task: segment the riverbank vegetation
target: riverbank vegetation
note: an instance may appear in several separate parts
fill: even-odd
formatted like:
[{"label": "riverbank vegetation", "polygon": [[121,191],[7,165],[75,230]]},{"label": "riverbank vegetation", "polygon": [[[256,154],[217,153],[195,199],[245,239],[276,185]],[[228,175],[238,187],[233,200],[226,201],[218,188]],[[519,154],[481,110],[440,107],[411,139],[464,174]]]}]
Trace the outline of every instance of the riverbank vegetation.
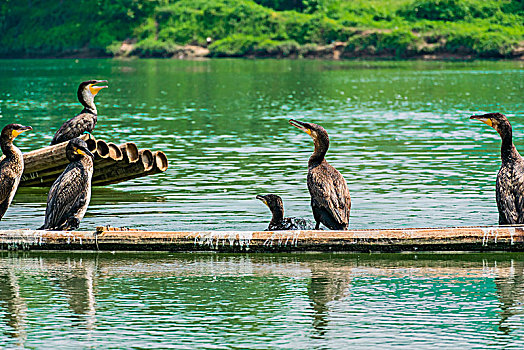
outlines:
[{"label": "riverbank vegetation", "polygon": [[[521,58],[524,53],[524,2],[507,0],[257,0],[82,0],[71,2],[52,0],[6,0],[0,6],[0,53],[0,57],[65,57],[130,55],[144,57],[163,57],[182,56],[193,53],[214,57],[351,57],[388,57],[398,58],[421,57],[448,57]],[[207,48],[199,51],[195,47]]]}]

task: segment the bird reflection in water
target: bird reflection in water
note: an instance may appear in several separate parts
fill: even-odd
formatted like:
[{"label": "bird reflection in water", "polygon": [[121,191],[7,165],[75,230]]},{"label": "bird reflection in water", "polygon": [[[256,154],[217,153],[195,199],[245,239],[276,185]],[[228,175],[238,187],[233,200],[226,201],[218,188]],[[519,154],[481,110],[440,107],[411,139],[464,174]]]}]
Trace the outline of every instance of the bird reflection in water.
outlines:
[{"label": "bird reflection in water", "polygon": [[332,264],[327,264],[323,269],[321,264],[316,263],[311,265],[311,280],[307,288],[311,306],[313,309],[313,326],[314,332],[312,336],[313,339],[323,339],[327,331],[329,324],[329,317],[330,305],[333,301],[337,301],[346,296],[351,279],[350,273],[347,269],[344,271],[334,271],[329,268]]},{"label": "bird reflection in water", "polygon": [[89,330],[95,329],[96,316],[95,278],[97,267],[96,260],[90,260],[84,261],[81,259],[78,261],[72,261],[68,260],[68,266],[71,271],[65,271],[61,276],[57,276],[60,287],[67,299],[68,304],[71,311],[75,326],[84,327]]},{"label": "bird reflection in water", "polygon": [[25,300],[20,293],[20,287],[18,277],[12,267],[7,267],[0,269],[0,309],[4,309],[3,314],[9,329],[6,333],[7,336],[14,339],[18,339],[18,346],[23,347],[27,337],[26,329],[27,305]]},{"label": "bird reflection in water", "polygon": [[513,330],[512,327],[511,318],[515,316],[524,316],[524,261],[517,261],[512,259],[510,265],[508,274],[497,274],[495,278],[496,291],[500,305],[500,320],[498,326],[500,332],[508,337]]}]

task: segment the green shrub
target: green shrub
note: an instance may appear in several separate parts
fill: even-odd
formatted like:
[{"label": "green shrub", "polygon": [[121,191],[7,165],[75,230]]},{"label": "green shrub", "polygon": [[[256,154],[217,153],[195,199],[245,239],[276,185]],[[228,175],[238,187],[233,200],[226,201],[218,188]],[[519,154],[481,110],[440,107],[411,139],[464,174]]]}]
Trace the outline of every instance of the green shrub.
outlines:
[{"label": "green shrub", "polygon": [[367,54],[393,54],[398,57],[407,57],[414,53],[417,45],[420,39],[410,31],[399,29],[389,32],[384,32],[376,31],[353,36],[348,42],[344,52],[359,52]]},{"label": "green shrub", "polygon": [[178,47],[174,42],[168,42],[156,40],[153,38],[147,38],[136,43],[135,50],[131,53],[134,55],[138,55],[148,57],[169,57],[173,55],[177,51]]},{"label": "green shrub", "polygon": [[481,57],[492,58],[510,57],[513,49],[518,46],[518,41],[507,36],[499,32],[470,31],[450,34],[445,45],[445,49],[450,52],[475,54]]},{"label": "green shrub", "polygon": [[399,15],[412,20],[420,19],[437,20],[450,21],[463,20],[470,14],[468,5],[465,1],[457,0],[415,0],[404,8],[399,11]]},{"label": "green shrub", "polygon": [[252,54],[254,53],[254,50],[257,44],[264,39],[258,38],[249,35],[236,34],[217,41],[213,43],[209,46],[210,55],[216,57],[237,57]]}]

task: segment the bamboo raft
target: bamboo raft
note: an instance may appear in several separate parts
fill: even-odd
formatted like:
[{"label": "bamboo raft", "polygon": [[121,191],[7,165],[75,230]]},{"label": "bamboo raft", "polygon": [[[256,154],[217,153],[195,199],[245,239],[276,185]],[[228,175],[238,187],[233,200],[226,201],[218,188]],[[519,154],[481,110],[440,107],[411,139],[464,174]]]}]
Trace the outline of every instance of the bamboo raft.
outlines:
[{"label": "bamboo raft", "polygon": [[[168,167],[168,161],[164,152],[159,151],[153,152],[147,149],[139,150],[136,144],[130,142],[119,145],[95,139],[92,135],[86,134],[81,136],[87,144],[89,149],[95,156],[92,182],[93,186],[103,186],[117,183],[140,177],[157,174],[166,171]],[[32,151],[24,154],[24,170],[19,187],[50,187],[56,179],[63,171],[69,162],[66,157],[65,152],[67,142]]]},{"label": "bamboo raft", "polygon": [[333,231],[212,231],[190,232],[154,232],[123,228],[98,227],[96,231],[82,231],[58,232],[27,230],[0,230],[0,250],[89,250],[112,251],[176,251],[180,252],[203,251],[230,252],[288,252],[311,251],[334,252],[409,252],[472,251],[476,252],[503,251],[524,252],[524,226],[486,226],[480,227],[427,228],[419,229],[392,229]]}]

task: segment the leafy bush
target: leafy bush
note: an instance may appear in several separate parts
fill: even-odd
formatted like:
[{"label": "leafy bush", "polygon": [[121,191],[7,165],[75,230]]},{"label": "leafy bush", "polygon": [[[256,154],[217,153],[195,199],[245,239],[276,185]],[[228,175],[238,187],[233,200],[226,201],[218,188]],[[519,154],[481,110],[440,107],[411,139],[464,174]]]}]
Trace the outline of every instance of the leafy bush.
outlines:
[{"label": "leafy bush", "polygon": [[213,43],[209,46],[210,54],[216,57],[231,57],[248,55],[253,53],[256,46],[263,39],[254,37],[249,35],[236,34],[217,41]]},{"label": "leafy bush", "polygon": [[381,55],[388,54],[393,54],[398,57],[405,57],[409,56],[415,52],[417,44],[420,39],[410,31],[398,29],[390,32],[384,32],[376,31],[355,36],[349,40],[345,49],[345,53],[352,53],[377,54]]},{"label": "leafy bush", "polygon": [[462,0],[416,0],[403,9],[399,11],[399,15],[412,20],[421,19],[451,21],[461,20],[465,19],[469,14],[469,8],[466,2]]},{"label": "leafy bush", "polygon": [[481,57],[487,57],[491,58],[502,57],[510,57],[513,49],[518,46],[518,41],[510,38],[503,34],[498,32],[489,32],[473,31],[469,32],[455,33],[448,36],[447,41],[445,45],[445,49],[450,52],[475,54]]}]

